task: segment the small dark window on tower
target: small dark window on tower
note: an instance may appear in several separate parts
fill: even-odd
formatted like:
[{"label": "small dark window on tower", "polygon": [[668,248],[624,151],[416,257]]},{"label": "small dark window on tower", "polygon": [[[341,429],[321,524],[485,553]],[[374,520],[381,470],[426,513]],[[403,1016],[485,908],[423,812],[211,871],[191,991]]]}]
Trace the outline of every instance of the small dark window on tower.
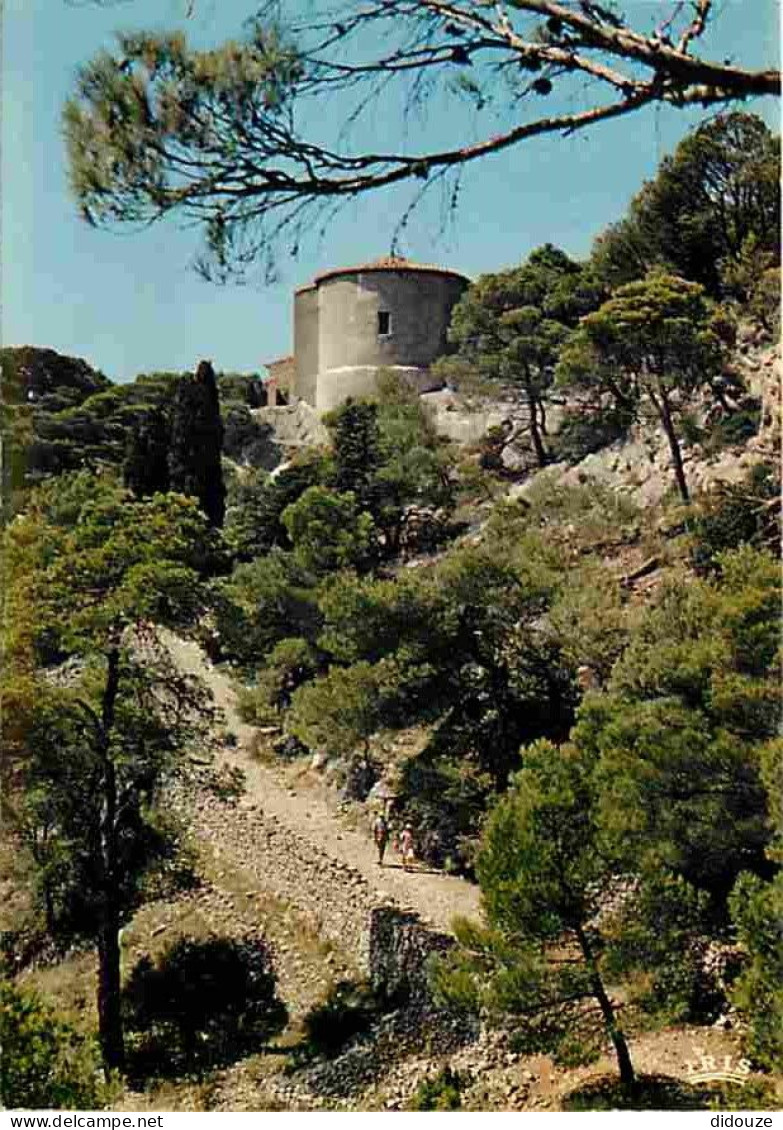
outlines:
[{"label": "small dark window on tower", "polygon": [[389,311],[379,310],[378,313],[378,336],[387,336],[391,334],[391,316]]}]

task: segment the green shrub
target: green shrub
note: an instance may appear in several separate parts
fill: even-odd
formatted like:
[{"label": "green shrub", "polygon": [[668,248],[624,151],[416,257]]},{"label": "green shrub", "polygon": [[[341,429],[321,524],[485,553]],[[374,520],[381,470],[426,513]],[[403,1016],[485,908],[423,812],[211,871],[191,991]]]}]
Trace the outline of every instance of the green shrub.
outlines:
[{"label": "green shrub", "polygon": [[237,712],[239,717],[243,722],[256,726],[280,725],[280,715],[278,709],[268,701],[270,697],[266,683],[259,685],[240,687],[237,692]]},{"label": "green shrub", "polygon": [[34,993],[4,981],[0,986],[0,1098],[4,1107],[35,1109],[101,1109],[109,1100],[109,1094],[99,1072],[98,1048],[94,1041],[80,1033]]},{"label": "green shrub", "polygon": [[239,714],[244,721],[257,725],[276,724],[280,719],[280,712],[289,707],[293,693],[302,685],[312,679],[319,669],[319,658],[317,652],[307,640],[300,638],[286,638],[279,641],[265,657],[263,666],[258,672],[254,686],[241,688],[239,692]]},{"label": "green shrub", "polygon": [[680,434],[685,445],[692,446],[703,443],[707,434],[696,413],[692,411],[685,411],[681,413],[680,424]]},{"label": "green shrub", "polygon": [[756,1079],[743,1084],[709,1083],[694,1085],[679,1079],[663,1076],[643,1076],[639,1078],[635,1095],[630,1098],[623,1091],[616,1076],[605,1076],[582,1085],[569,1093],[562,1099],[562,1110],[570,1112],[625,1110],[740,1110],[774,1110],[780,1107],[769,1081]]},{"label": "green shrub", "polygon": [[410,1103],[410,1110],[415,1111],[453,1111],[461,1109],[461,1093],[466,1085],[466,1079],[447,1065],[440,1073],[433,1078],[427,1078],[420,1083]]},{"label": "green shrub", "polygon": [[153,962],[148,956],[138,961],[123,994],[128,1025],[131,1069],[136,1076],[193,1074],[228,1064],[256,1050],[270,1036],[282,1030],[287,1020],[287,1010],[276,994],[276,978],[267,944],[261,937],[226,938],[214,936],[202,941],[182,937]]},{"label": "green shrub", "polygon": [[553,460],[576,464],[589,455],[606,447],[625,436],[631,421],[627,413],[615,408],[607,408],[601,411],[581,409],[566,410],[559,430],[552,438],[550,445]]},{"label": "green shrub", "polygon": [[746,1042],[749,1053],[761,1066],[773,1071],[783,1069],[783,929],[783,874],[779,873],[772,882],[765,882],[756,876],[745,872],[740,877],[731,896],[730,906],[740,939],[749,956],[749,963],[738,980],[733,993],[733,1001],[749,1024]]},{"label": "green shrub", "polygon": [[697,1087],[678,1079],[666,1076],[643,1076],[638,1079],[634,1094],[630,1095],[623,1089],[617,1076],[608,1075],[593,1080],[576,1088],[564,1096],[561,1104],[563,1111],[572,1112],[631,1110],[708,1110],[711,1088],[704,1086]]},{"label": "green shrub", "polygon": [[314,486],[307,489],[296,502],[288,506],[283,512],[281,518],[293,546],[294,557],[303,569],[318,576],[344,568],[367,569],[376,549],[377,532],[371,514],[360,507],[360,499],[352,492],[338,492],[322,486]]},{"label": "green shrub", "polygon": [[[515,514],[513,505],[498,506],[488,524],[489,532],[501,534],[504,526],[508,527],[508,535],[525,530],[543,530],[546,550],[551,556],[557,546],[565,547],[568,553],[611,546],[635,539],[641,530],[640,508],[627,493],[615,490],[593,479],[586,472],[578,484],[563,486],[556,472],[543,471],[532,481],[524,496],[525,509]],[[561,561],[554,561],[558,571],[563,568]]]},{"label": "green shrub", "polygon": [[735,411],[720,417],[707,438],[705,448],[708,453],[716,453],[728,447],[740,446],[759,432],[761,413],[761,403],[759,399],[747,396]]},{"label": "green shrub", "polygon": [[774,339],[779,338],[781,329],[781,271],[779,267],[773,267],[763,272],[752,291],[749,307],[750,312],[754,319],[766,329]]},{"label": "green shrub", "polygon": [[504,474],[505,469],[502,459],[502,454],[510,435],[510,430],[502,426],[495,426],[488,429],[479,444],[479,465],[482,470]]},{"label": "green shrub", "polygon": [[773,1080],[755,1077],[742,1084],[726,1084],[714,1085],[709,1089],[712,1093],[708,1103],[709,1110],[779,1110],[781,1103]]},{"label": "green shrub", "polygon": [[719,553],[747,544],[776,550],[779,545],[779,507],[777,503],[780,487],[779,473],[770,465],[757,465],[742,483],[724,488],[721,494],[702,501],[691,527],[691,560],[696,571],[703,575],[719,571]]},{"label": "green shrub", "polygon": [[471,762],[470,735],[463,732],[455,734],[447,730],[444,734],[434,736],[428,747],[405,763],[402,773],[400,790],[406,818],[416,827],[417,855],[432,866],[444,868],[447,859],[452,872],[471,873],[481,822],[492,793],[492,776]]}]

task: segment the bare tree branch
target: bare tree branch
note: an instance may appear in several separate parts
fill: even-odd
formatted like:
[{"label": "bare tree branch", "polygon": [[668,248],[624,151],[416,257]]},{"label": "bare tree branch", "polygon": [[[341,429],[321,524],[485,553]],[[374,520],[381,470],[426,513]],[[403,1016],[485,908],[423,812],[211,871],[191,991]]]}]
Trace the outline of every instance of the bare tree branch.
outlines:
[{"label": "bare tree branch", "polygon": [[705,30],[712,7],[712,0],[692,0],[692,6],[695,12],[695,16],[692,22],[684,31],[677,46],[678,50],[683,53],[687,51],[691,41],[701,36]]},{"label": "bare tree branch", "polygon": [[[182,35],[124,35],[116,55],[102,54],[84,68],[65,115],[72,185],[86,220],[95,224],[148,223],[172,212],[202,226],[216,278],[265,254],[284,233],[297,240],[325,204],[408,181],[427,181],[538,136],[556,133],[569,135],[653,104],[719,106],[752,96],[780,95],[778,71],[752,70],[696,56],[691,50],[715,15],[712,0],[659,1],[664,17],[651,34],[632,27],[628,15],[591,0],[402,0],[313,0],[306,21],[283,28],[286,5],[279,0],[265,0],[242,41],[210,51],[191,51]],[[477,125],[491,112],[496,122],[474,141],[434,147],[408,142],[386,153],[351,145],[351,128],[372,105],[377,115],[396,114],[400,126],[437,96],[449,99],[465,118],[464,97],[472,101]],[[301,125],[313,106],[318,110],[314,132]],[[554,109],[541,113],[541,99],[556,98]],[[413,198],[426,195],[419,184]],[[344,100],[353,92],[354,108]]]}]

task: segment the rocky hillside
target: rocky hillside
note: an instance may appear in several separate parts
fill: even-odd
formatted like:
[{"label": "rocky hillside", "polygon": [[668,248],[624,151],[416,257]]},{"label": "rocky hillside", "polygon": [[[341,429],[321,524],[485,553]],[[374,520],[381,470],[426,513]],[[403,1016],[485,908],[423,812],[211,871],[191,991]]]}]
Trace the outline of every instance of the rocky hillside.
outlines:
[{"label": "rocky hillside", "polygon": [[[208,666],[191,645],[171,641],[183,665],[206,678],[223,710],[231,740],[220,753],[222,768],[241,772],[242,789],[217,796],[206,780],[194,796],[176,800],[187,816],[197,847],[199,887],[150,906],[139,914],[123,938],[128,965],[181,936],[244,936],[260,927],[271,941],[282,994],[292,1012],[288,1031],[281,1043],[290,1058],[256,1055],[216,1074],[206,1090],[185,1084],[160,1082],[143,1093],[126,1092],[120,1109],[301,1110],[406,1110],[420,1086],[448,1067],[460,1080],[463,1110],[560,1110],[572,1091],[613,1071],[610,1059],[574,1071],[557,1067],[548,1056],[523,1056],[501,1034],[467,1027],[432,1006],[421,978],[426,954],[447,944],[452,915],[479,913],[475,888],[463,881],[418,870],[405,874],[393,856],[382,871],[376,865],[368,828],[358,826],[318,775],[300,769],[293,772],[258,759],[258,736],[236,716],[231,686],[224,673]],[[742,1050],[734,1022],[727,1020],[711,1029],[684,1029],[636,1038],[634,1048],[640,1070],[684,1081],[700,1055],[739,1059]],[[298,1053],[311,1012],[352,984],[360,1001],[364,983],[405,994],[408,1003],[368,1012],[356,1032],[334,1051]],[[61,985],[86,977],[85,958],[72,957],[61,970]],[[50,989],[52,973],[45,969],[30,972],[31,980]]]},{"label": "rocky hillside", "polygon": [[[747,391],[751,408],[742,434],[733,436],[731,430],[716,429],[720,438],[709,437],[721,420],[714,412],[714,403],[696,402],[692,428],[684,435],[686,470],[694,493],[708,491],[716,484],[737,482],[757,463],[774,458],[780,444],[780,393],[783,370],[779,347],[770,345],[766,336],[750,325],[742,326],[732,366]],[[490,432],[499,433],[498,459],[509,479],[518,481],[510,490],[511,498],[525,493],[518,480],[528,484],[540,478],[530,448],[527,410],[518,400],[483,395],[467,397],[445,387],[420,396],[439,434],[466,449],[476,449]],[[657,421],[641,421],[614,442],[576,461],[555,461],[543,472],[549,481],[566,485],[590,482],[625,493],[641,505],[657,505],[671,490],[670,455],[666,439]],[[293,406],[254,409],[250,413],[267,446],[248,453],[249,461],[270,471],[297,451],[327,443],[329,436],[316,411],[301,401]],[[556,453],[559,430],[568,411],[579,411],[579,401],[556,396],[547,406],[548,432]]]},{"label": "rocky hillside", "polygon": [[[693,494],[709,492],[722,483],[735,483],[744,478],[753,466],[766,461],[774,461],[780,448],[781,430],[781,383],[783,379],[783,364],[778,347],[758,346],[746,341],[736,357],[736,364],[752,398],[758,403],[757,418],[749,426],[759,430],[732,443],[730,435],[719,445],[709,443],[709,436],[686,444],[684,458],[686,474]],[[595,453],[588,455],[576,464],[556,463],[542,473],[550,481],[567,486],[589,482],[622,492],[643,507],[658,504],[672,492],[671,458],[666,440],[659,426],[650,423],[635,425],[628,436]],[[526,493],[523,486],[511,489],[511,497]],[[705,411],[703,405],[700,423],[704,423]]]},{"label": "rocky hillside", "polygon": [[[217,780],[206,769],[192,793],[172,793],[170,803],[186,820],[193,871],[190,884],[152,899],[136,913],[122,934],[123,975],[161,956],[176,939],[265,937],[270,942],[281,996],[290,1010],[287,1028],[270,1046],[196,1081],[184,1077],[148,1079],[144,1087],[128,1085],[116,1100],[117,1109],[282,1110],[406,1110],[421,1086],[448,1067],[459,1080],[463,1108],[482,1110],[553,1110],[565,1107],[573,1090],[614,1070],[607,1055],[589,1068],[559,1069],[547,1055],[523,1056],[504,1038],[446,1014],[432,999],[426,984],[426,956],[450,946],[453,917],[481,915],[478,891],[474,884],[423,864],[406,873],[394,853],[378,868],[369,829],[371,805],[344,802],[321,755],[289,761],[273,757],[274,727],[249,727],[237,714],[232,669],[209,665],[196,646],[170,639],[182,668],[202,675],[223,712]],[[515,499],[587,485],[626,496],[636,509],[660,515],[672,485],[665,439],[654,426],[639,426],[623,439],[572,464],[562,461],[535,473],[524,463],[525,419],[504,402],[473,407],[451,392],[430,397],[439,427],[471,450],[487,428],[511,420],[504,466],[515,466],[521,481],[499,480],[499,489]],[[686,448],[686,472],[695,493],[741,479],[754,464],[773,458],[780,441],[780,360],[777,352],[749,338],[741,342],[737,362],[758,405],[758,432],[739,443],[710,444],[703,413]],[[735,1014],[727,1014],[715,1026],[634,1033],[634,1057],[640,1071],[688,1083],[692,1064],[701,1056],[740,1058],[742,1033]],[[598,545],[610,575],[621,579],[632,600],[646,592],[650,560],[657,578],[679,560],[652,523],[650,531],[634,519],[627,530],[620,522]],[[37,986],[70,1013],[92,1023],[95,960],[91,951],[76,948],[63,955],[44,954],[18,964],[19,981]],[[274,432],[276,459],[323,440],[322,425],[304,405],[289,408],[248,410],[252,420]],[[462,544],[480,546],[491,504],[476,505]],[[589,533],[569,526],[561,514],[550,523],[573,548],[575,565]],[[438,550],[424,558],[393,562],[388,577],[441,560],[449,551]],[[335,1045],[318,1043],[316,1018],[325,1016],[338,1035]],[[415,745],[393,752],[388,785]],[[8,912],[14,884],[6,884]],[[556,411],[549,414],[555,435]]]}]

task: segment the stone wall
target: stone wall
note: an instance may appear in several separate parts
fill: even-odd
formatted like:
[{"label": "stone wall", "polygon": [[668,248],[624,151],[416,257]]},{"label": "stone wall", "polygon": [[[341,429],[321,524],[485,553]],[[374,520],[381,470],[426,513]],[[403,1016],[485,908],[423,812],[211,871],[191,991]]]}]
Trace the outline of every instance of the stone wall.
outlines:
[{"label": "stone wall", "polygon": [[269,379],[266,384],[266,389],[268,397],[267,404],[274,407],[280,405],[290,403],[296,381],[295,364],[295,359],[292,354],[266,363]]},{"label": "stone wall", "polygon": [[421,1004],[427,999],[426,966],[429,955],[444,951],[454,944],[454,937],[431,928],[415,914],[394,904],[388,896],[375,890],[355,868],[331,857],[311,840],[301,835],[246,800],[232,806],[229,816],[226,804],[204,791],[197,799],[193,823],[198,838],[242,860],[242,869],[263,890],[287,902],[306,915],[320,935],[334,944],[362,976],[368,978],[377,990],[391,997],[401,996]]},{"label": "stone wall", "polygon": [[360,398],[371,396],[377,391],[378,377],[382,371],[394,373],[404,378],[407,383],[419,393],[429,392],[435,387],[440,387],[441,382],[428,369],[394,365],[381,367],[367,366],[348,366],[343,368],[330,370],[320,375],[318,384],[316,406],[319,414],[327,412],[344,403],[349,397]]},{"label": "stone wall", "polygon": [[[351,274],[325,280],[319,286],[319,378],[326,378],[329,372],[351,366],[361,367],[406,366],[425,369],[444,350],[451,311],[465,287],[465,281],[454,275],[390,270]],[[378,314],[382,310],[390,315],[390,333],[378,333]]]},{"label": "stone wall", "polygon": [[453,936],[433,930],[425,924],[417,914],[388,905],[383,905],[370,908],[363,949],[362,960],[374,990],[393,998],[402,998],[416,1002],[429,999],[430,994],[427,978],[428,963],[432,955],[448,951],[455,943]]},{"label": "stone wall", "polygon": [[284,452],[284,458],[303,448],[324,446],[329,443],[329,433],[313,409],[305,402],[299,401],[294,404],[282,406],[273,406],[251,410],[251,415],[258,424],[269,429],[271,441]]}]

